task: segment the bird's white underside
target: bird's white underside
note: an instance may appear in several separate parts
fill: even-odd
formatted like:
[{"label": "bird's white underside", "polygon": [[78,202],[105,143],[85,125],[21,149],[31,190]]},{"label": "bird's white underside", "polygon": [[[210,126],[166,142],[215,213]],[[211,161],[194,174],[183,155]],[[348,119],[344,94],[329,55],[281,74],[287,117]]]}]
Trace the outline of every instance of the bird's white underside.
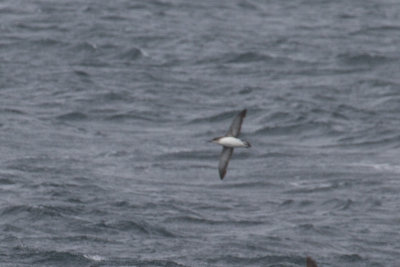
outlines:
[{"label": "bird's white underside", "polygon": [[238,138],[233,137],[229,136],[227,137],[223,137],[215,141],[214,142],[223,146],[228,147],[233,147],[231,148],[240,147],[247,147],[247,146],[243,141]]}]

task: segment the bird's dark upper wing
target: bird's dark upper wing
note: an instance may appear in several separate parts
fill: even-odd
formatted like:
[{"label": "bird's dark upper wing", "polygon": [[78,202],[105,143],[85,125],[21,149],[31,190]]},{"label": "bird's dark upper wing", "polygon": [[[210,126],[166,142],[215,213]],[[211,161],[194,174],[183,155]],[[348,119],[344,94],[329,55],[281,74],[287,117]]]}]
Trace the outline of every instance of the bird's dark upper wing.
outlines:
[{"label": "bird's dark upper wing", "polygon": [[223,179],[226,173],[229,161],[231,157],[233,152],[233,148],[225,147],[224,146],[222,152],[220,156],[219,167],[219,172],[221,180]]},{"label": "bird's dark upper wing", "polygon": [[238,137],[240,133],[241,127],[243,120],[246,115],[247,110],[245,109],[244,109],[237,115],[230,126],[230,127],[226,135],[229,136]]},{"label": "bird's dark upper wing", "polygon": [[310,257],[307,257],[306,262],[306,266],[309,267],[317,267],[317,265],[315,261]]}]

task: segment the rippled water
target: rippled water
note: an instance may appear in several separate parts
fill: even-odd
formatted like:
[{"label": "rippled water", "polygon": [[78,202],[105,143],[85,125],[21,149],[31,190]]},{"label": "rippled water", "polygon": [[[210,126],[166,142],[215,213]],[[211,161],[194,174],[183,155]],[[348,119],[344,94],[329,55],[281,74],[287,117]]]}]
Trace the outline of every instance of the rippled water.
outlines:
[{"label": "rippled water", "polygon": [[[315,1],[311,0],[277,1],[238,0],[232,1],[183,1],[179,0],[151,1],[59,1],[43,0],[25,1],[5,0],[0,5],[0,148],[0,258],[1,266],[305,266],[305,256],[311,256],[322,266],[399,266],[400,216],[400,77],[400,4],[396,1]],[[242,137],[254,146],[250,149],[236,149],[224,181],[219,180],[217,166],[221,148],[205,141],[225,133],[233,117],[243,108],[249,109],[242,128]]]}]

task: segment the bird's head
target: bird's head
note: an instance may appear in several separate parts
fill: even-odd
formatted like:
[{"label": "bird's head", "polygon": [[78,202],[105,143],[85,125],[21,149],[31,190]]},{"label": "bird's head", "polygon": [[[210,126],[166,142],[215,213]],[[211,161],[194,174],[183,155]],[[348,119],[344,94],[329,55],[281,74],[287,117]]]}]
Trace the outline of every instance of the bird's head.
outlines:
[{"label": "bird's head", "polygon": [[221,137],[215,137],[217,138],[214,138],[211,140],[208,141],[214,143],[218,143],[218,142]]}]

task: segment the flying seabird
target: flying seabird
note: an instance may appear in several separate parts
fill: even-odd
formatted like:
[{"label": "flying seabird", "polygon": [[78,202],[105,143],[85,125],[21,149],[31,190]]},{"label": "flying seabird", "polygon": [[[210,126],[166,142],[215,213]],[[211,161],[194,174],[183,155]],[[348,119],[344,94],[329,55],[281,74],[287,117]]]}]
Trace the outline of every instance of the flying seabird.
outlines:
[{"label": "flying seabird", "polygon": [[217,137],[211,140],[211,142],[222,145],[223,147],[219,162],[219,174],[222,181],[226,173],[228,164],[233,152],[234,148],[239,147],[245,147],[247,148],[252,146],[249,142],[240,140],[238,137],[240,133],[242,123],[247,111],[248,110],[244,109],[237,115],[230,126],[228,131],[225,136]]}]

